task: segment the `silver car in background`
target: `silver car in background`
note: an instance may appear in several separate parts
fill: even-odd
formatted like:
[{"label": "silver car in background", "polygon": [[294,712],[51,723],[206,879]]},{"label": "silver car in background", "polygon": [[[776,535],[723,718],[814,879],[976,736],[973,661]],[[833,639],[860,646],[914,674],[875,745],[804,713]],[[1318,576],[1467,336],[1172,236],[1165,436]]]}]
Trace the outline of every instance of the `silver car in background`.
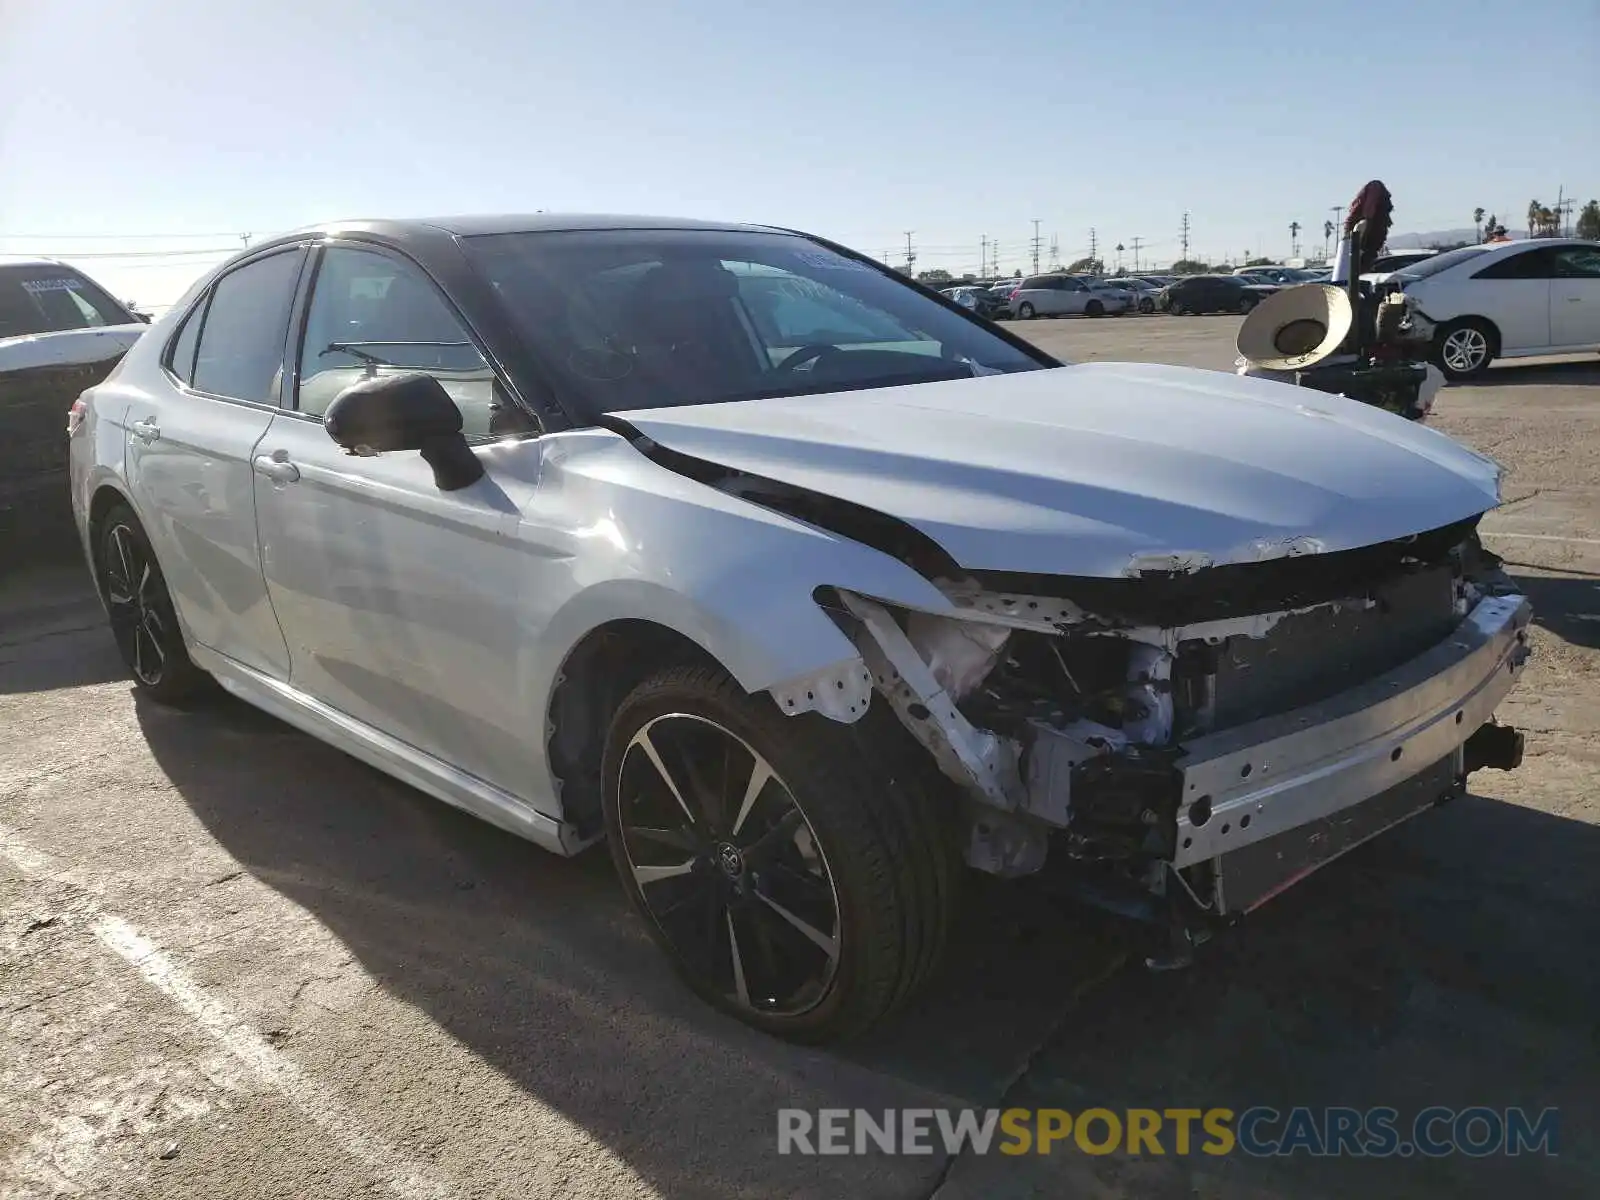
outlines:
[{"label": "silver car in background", "polygon": [[1030,277],[1023,280],[1010,299],[1010,306],[1014,317],[1025,320],[1040,317],[1074,315],[1097,317],[1105,315],[1121,315],[1135,306],[1135,298],[1129,291],[1073,275],[1058,273]]}]

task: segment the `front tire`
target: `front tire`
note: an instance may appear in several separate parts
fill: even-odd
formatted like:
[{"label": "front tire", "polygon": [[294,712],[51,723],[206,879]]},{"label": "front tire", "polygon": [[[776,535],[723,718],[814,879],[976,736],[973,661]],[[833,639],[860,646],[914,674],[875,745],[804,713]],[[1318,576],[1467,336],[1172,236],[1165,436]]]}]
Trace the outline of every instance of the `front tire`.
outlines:
[{"label": "front tire", "polygon": [[856,742],[857,730],[816,715],[784,716],[766,695],[751,696],[716,667],[690,666],[665,669],[636,688],[621,704],[612,722],[604,757],[603,810],[610,850],[627,895],[684,981],[707,1002],[746,1023],[784,1038],[815,1043],[849,1038],[887,1017],[920,988],[936,964],[950,918],[957,862],[938,796],[876,767]]},{"label": "front tire", "polygon": [[1103,316],[1105,311],[1104,305],[1098,300],[1091,299],[1086,305],[1084,310],[1087,316],[1095,318]]},{"label": "front tire", "polygon": [[1154,300],[1147,296],[1140,299],[1138,304],[1139,312],[1144,315],[1150,315],[1154,313],[1156,308]]},{"label": "front tire", "polygon": [[1494,329],[1488,323],[1475,318],[1465,318],[1444,324],[1436,331],[1433,358],[1448,380],[1454,381],[1466,379],[1481,374],[1492,362],[1498,350],[1498,340]]},{"label": "front tire", "polygon": [[1030,302],[1022,302],[1017,309],[1017,318],[1023,320],[1027,320],[1032,319],[1035,315],[1035,308]]},{"label": "front tire", "polygon": [[96,561],[98,580],[117,648],[141,692],[164,704],[180,704],[205,688],[210,678],[190,661],[169,592],[149,540],[133,511],[122,503],[110,508],[98,526]]},{"label": "front tire", "polygon": [[1256,298],[1251,296],[1244,296],[1238,301],[1237,310],[1240,315],[1248,315],[1256,306],[1258,302]]}]

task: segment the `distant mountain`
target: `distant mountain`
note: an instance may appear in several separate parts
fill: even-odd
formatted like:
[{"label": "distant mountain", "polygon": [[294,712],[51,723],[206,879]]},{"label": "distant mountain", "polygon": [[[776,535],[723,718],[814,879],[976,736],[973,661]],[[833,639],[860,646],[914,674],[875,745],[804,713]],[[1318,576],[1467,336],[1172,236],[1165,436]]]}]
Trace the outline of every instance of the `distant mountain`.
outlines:
[{"label": "distant mountain", "polygon": [[[1386,245],[1392,249],[1415,249],[1426,248],[1434,244],[1452,245],[1461,242],[1474,243],[1480,235],[1480,231],[1471,227],[1392,235],[1387,240]],[[1508,230],[1508,236],[1515,240],[1525,236],[1525,231]]]}]

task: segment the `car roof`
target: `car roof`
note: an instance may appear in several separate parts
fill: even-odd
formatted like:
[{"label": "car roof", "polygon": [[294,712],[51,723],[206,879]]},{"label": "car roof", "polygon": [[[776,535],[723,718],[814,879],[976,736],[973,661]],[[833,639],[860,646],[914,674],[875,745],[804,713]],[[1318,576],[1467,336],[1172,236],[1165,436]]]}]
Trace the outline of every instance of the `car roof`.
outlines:
[{"label": "car roof", "polygon": [[478,214],[417,218],[362,218],[320,223],[293,231],[284,237],[303,236],[307,233],[332,233],[353,229],[379,234],[399,235],[421,232],[440,232],[461,237],[530,232],[596,230],[659,229],[692,229],[722,231],[773,231],[775,227],[733,222],[723,222],[640,215],[574,213],[525,213],[521,214]]}]

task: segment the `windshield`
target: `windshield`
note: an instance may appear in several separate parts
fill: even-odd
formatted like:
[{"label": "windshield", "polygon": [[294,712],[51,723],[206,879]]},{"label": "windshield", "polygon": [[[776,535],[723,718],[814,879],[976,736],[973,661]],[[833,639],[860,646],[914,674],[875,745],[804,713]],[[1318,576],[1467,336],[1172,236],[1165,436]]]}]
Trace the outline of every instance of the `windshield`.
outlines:
[{"label": "windshield", "polygon": [[0,338],[133,323],[135,318],[100,288],[72,269],[55,264],[39,264],[0,267]]},{"label": "windshield", "polygon": [[465,238],[468,255],[501,296],[528,345],[597,411],[608,412],[898,385],[1037,369],[1053,364],[943,306],[895,276],[797,235],[715,230],[628,230],[519,233]]},{"label": "windshield", "polygon": [[1402,267],[1396,274],[1403,280],[1416,280],[1428,277],[1455,266],[1485,252],[1487,248],[1482,246],[1469,246],[1452,251],[1436,254]]}]

